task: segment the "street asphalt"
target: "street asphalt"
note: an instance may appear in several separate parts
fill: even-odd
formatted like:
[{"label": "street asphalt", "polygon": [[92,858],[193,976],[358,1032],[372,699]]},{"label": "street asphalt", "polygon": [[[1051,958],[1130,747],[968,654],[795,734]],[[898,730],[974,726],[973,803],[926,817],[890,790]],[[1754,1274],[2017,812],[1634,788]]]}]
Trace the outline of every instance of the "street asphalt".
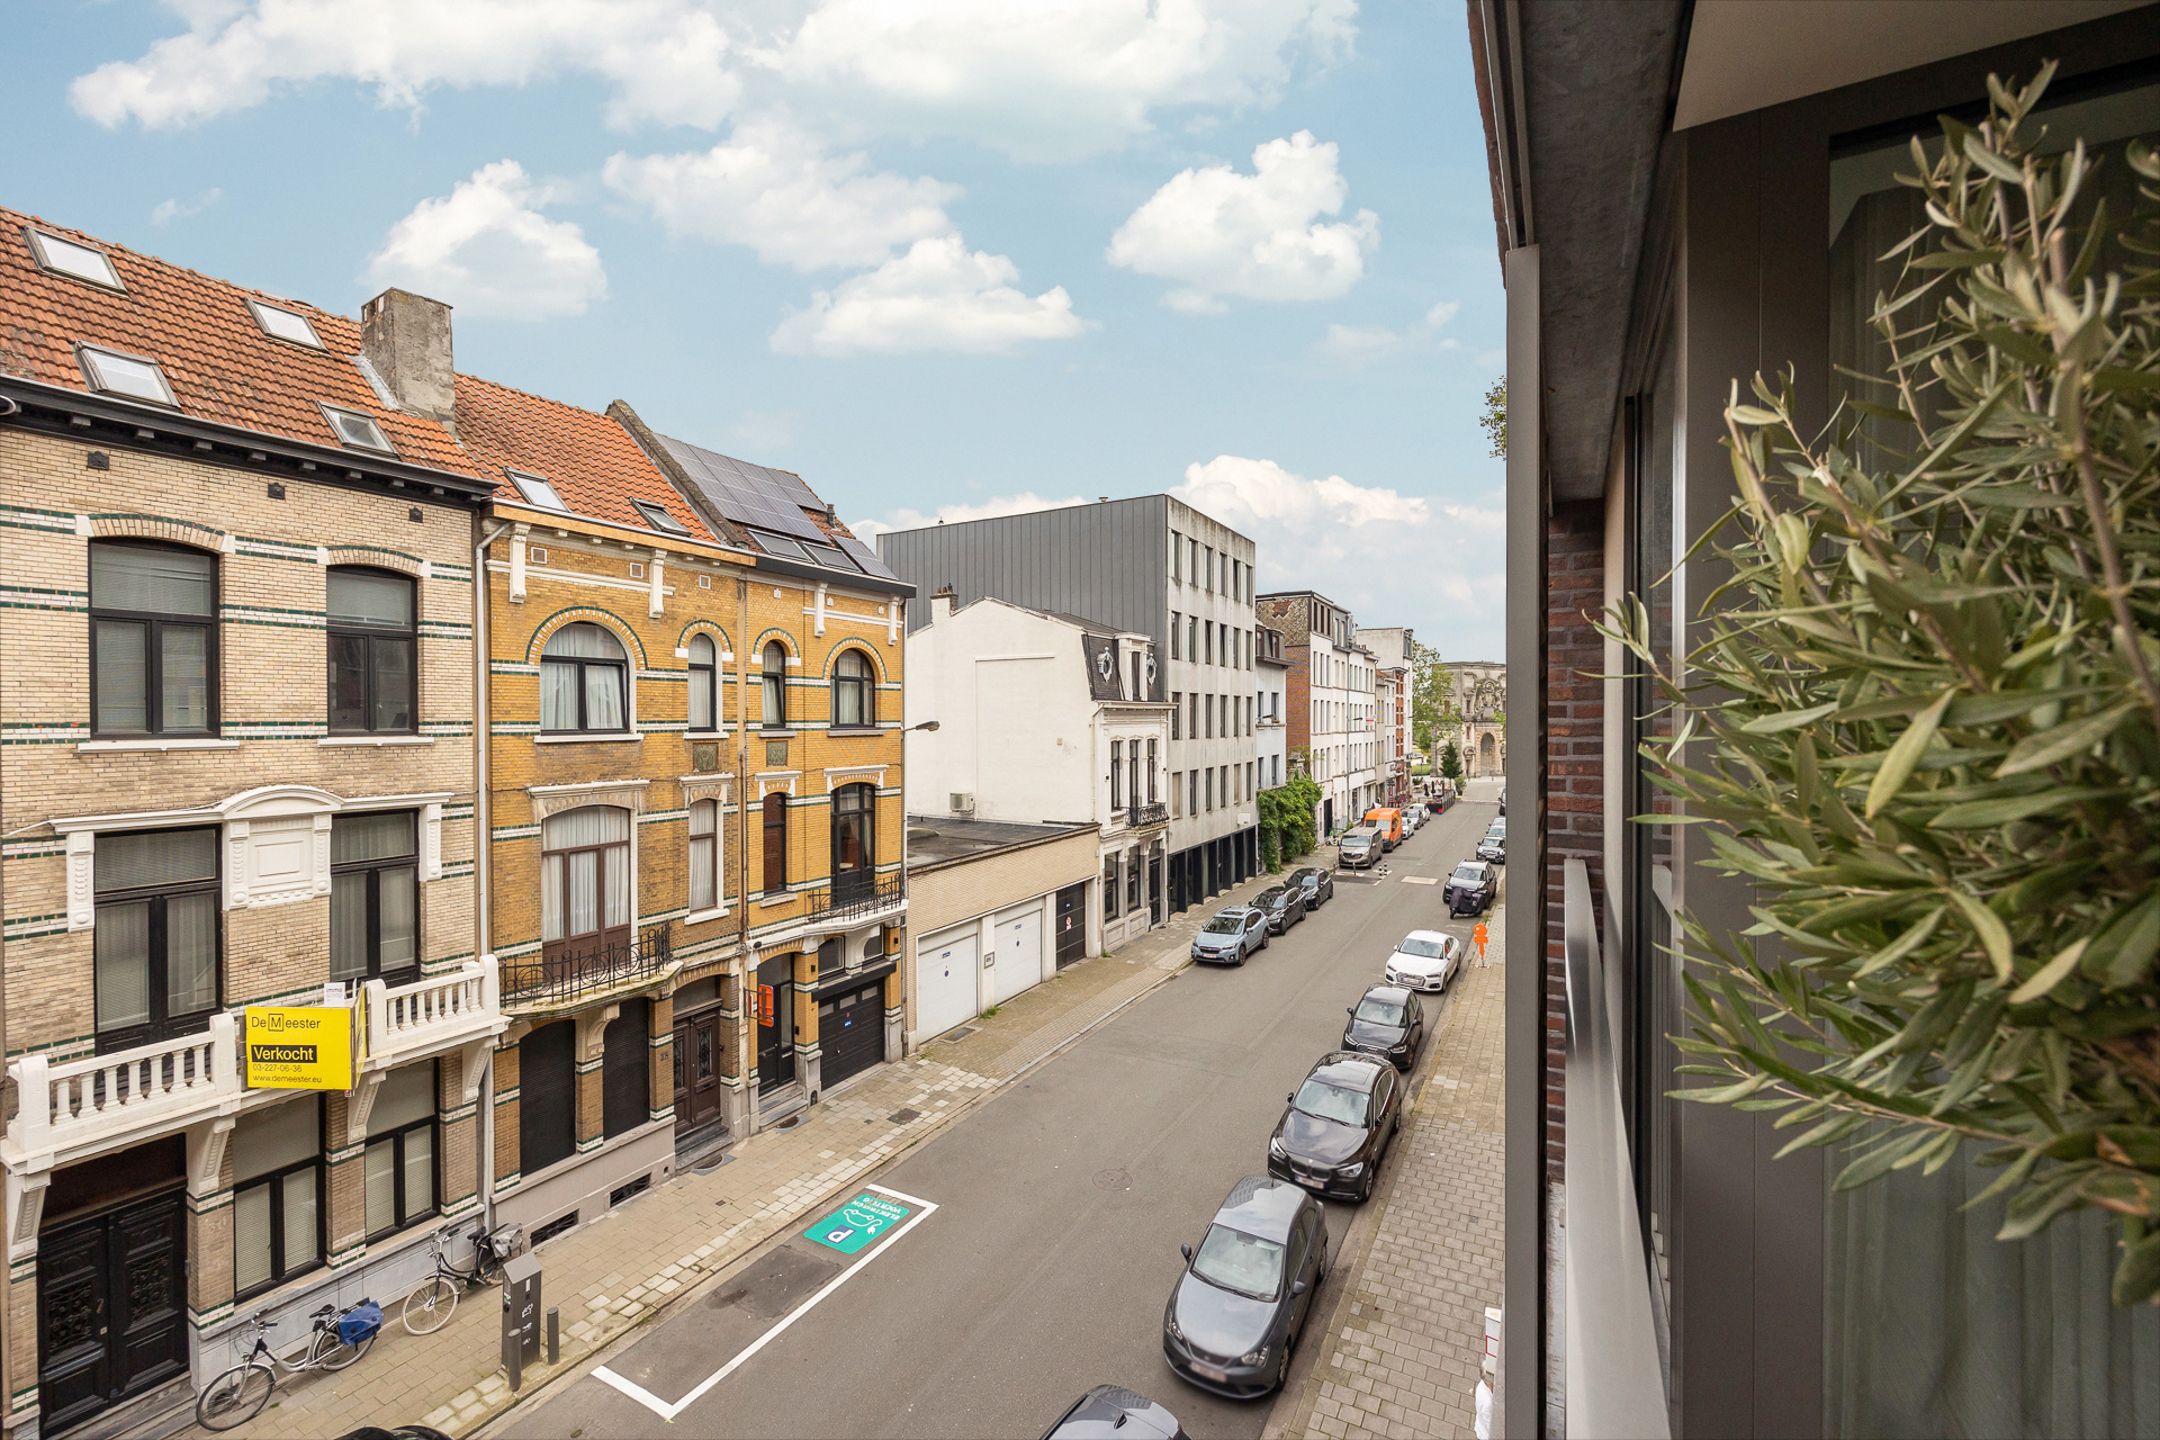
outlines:
[{"label": "street asphalt", "polygon": [[[1413,928],[1443,928],[1468,938],[1472,920],[1449,921],[1438,884],[1472,849],[1497,809],[1485,797],[1457,804],[1386,858],[1390,875],[1341,874],[1334,899],[1241,968],[1190,967],[871,1179],[873,1184],[938,1207],[890,1226],[880,1244],[852,1257],[791,1232],[606,1356],[606,1368],[673,1406],[733,1361],[733,1368],[670,1419],[587,1373],[516,1410],[495,1433],[519,1437],[1038,1437],[1079,1394],[1097,1383],[1118,1383],[1166,1404],[1197,1439],[1259,1436],[1271,1403],[1219,1400],[1176,1379],[1160,1352],[1163,1306],[1183,1266],[1178,1245],[1194,1241],[1237,1179],[1265,1172],[1266,1143],[1290,1090],[1340,1038],[1346,1010],[1379,975],[1394,941]],[[1357,1207],[1329,1202],[1330,1255],[1341,1246]],[[1335,1274],[1312,1311],[1327,1317],[1343,1277]],[[1428,1046],[1446,1000],[1426,996]],[[778,1334],[770,1333],[807,1299],[825,1296]]]}]

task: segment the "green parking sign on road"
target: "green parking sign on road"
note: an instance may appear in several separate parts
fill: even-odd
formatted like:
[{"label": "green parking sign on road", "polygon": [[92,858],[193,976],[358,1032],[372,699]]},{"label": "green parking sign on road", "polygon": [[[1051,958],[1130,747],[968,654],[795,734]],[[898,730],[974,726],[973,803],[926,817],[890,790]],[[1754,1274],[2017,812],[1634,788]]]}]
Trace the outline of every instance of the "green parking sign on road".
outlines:
[{"label": "green parking sign on road", "polygon": [[857,1254],[912,1213],[914,1208],[877,1194],[864,1191],[802,1232],[804,1237],[847,1255]]}]

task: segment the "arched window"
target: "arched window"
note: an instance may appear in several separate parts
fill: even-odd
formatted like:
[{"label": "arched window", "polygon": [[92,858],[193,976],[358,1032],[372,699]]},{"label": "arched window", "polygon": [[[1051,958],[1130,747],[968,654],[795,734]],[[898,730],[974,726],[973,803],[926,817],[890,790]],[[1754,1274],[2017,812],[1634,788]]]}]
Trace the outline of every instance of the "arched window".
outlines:
[{"label": "arched window", "polygon": [[333,733],[412,733],[415,729],[415,583],[404,575],[356,567],[331,568],[327,580],[328,726]]},{"label": "arched window", "polygon": [[689,909],[694,912],[713,909],[719,906],[721,893],[718,801],[707,799],[694,802],[689,806]]},{"label": "arched window", "polygon": [[833,898],[837,904],[867,897],[875,887],[875,788],[868,784],[858,783],[841,786],[833,794],[832,865]]},{"label": "arched window", "polygon": [[592,805],[550,816],[544,821],[541,884],[543,954],[551,962],[570,962],[629,941],[631,926],[630,866],[630,813],[623,808]]},{"label": "arched window", "polygon": [[180,547],[130,541],[98,541],[89,546],[91,640],[92,730],[101,736],[214,734],[216,729],[217,591],[216,557],[208,553]]},{"label": "arched window", "polygon": [[762,723],[765,728],[782,729],[787,726],[786,693],[786,650],[777,640],[764,645],[761,658]]},{"label": "arched window", "polygon": [[860,649],[848,648],[837,657],[832,684],[832,704],[831,723],[835,728],[872,726],[876,725],[875,683],[873,670],[868,658]]},{"label": "arched window", "polygon": [[699,634],[691,638],[688,648],[689,697],[688,702],[688,727],[691,732],[709,732],[718,729],[717,678],[717,650],[714,642],[709,635]]},{"label": "arched window", "polygon": [[549,639],[543,653],[541,669],[541,727],[544,732],[620,733],[627,730],[627,654],[613,634],[595,624],[582,622],[565,626]]},{"label": "arched window", "polygon": [[762,813],[763,891],[769,896],[785,892],[787,888],[787,856],[788,842],[787,797],[784,792],[774,791],[763,797]]}]

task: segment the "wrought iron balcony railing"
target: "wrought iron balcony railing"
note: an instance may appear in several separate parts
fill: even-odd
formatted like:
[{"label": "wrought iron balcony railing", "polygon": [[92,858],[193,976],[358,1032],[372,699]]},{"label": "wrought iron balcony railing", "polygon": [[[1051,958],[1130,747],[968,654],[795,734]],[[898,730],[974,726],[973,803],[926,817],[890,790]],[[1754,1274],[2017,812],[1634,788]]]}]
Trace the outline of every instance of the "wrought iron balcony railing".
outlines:
[{"label": "wrought iron balcony railing", "polygon": [[1128,824],[1135,828],[1165,823],[1169,818],[1167,802],[1152,802],[1131,807],[1128,812]]},{"label": "wrought iron balcony railing", "polygon": [[505,1008],[544,1008],[647,981],[663,973],[674,960],[666,930],[649,931],[644,937],[592,945],[567,944],[558,950],[546,946],[541,953],[500,961],[500,1001]]},{"label": "wrought iron balcony railing", "polygon": [[800,919],[806,921],[842,921],[863,920],[896,908],[905,898],[904,878],[900,876],[875,877],[868,872],[861,872],[860,880],[840,875],[818,887],[800,892],[807,905]]}]

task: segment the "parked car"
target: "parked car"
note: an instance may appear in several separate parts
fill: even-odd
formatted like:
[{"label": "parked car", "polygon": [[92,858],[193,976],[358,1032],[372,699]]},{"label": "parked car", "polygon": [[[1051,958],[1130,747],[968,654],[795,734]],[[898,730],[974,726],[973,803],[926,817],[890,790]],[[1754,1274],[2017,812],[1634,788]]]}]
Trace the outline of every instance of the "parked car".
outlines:
[{"label": "parked car", "polygon": [[1370,987],[1357,1005],[1350,1008],[1342,1043],[1343,1051],[1380,1055],[1401,1071],[1409,1071],[1424,1038],[1424,1019],[1421,1002],[1405,987],[1389,984]]},{"label": "parked car", "polygon": [[1349,868],[1368,868],[1378,863],[1384,853],[1382,837],[1375,828],[1361,826],[1345,832],[1338,842],[1339,863]]},{"label": "parked car", "polygon": [[1418,991],[1445,992],[1460,965],[1461,942],[1453,936],[1435,930],[1418,930],[1409,933],[1396,946],[1386,962],[1384,973],[1387,983]]},{"label": "parked car", "polygon": [[1492,865],[1483,861],[1464,861],[1458,865],[1447,881],[1443,895],[1452,916],[1483,914],[1489,908],[1497,894],[1498,874]]},{"label": "parked car", "polygon": [[1217,1211],[1197,1249],[1191,1243],[1180,1247],[1188,1265],[1167,1303],[1163,1325],[1164,1356],[1176,1374],[1199,1387],[1234,1398],[1257,1398],[1278,1389],[1286,1378],[1291,1344],[1300,1334],[1327,1270],[1328,1228],[1319,1202],[1295,1186],[1266,1176],[1250,1176],[1238,1181]]},{"label": "parked car", "polygon": [[1504,784],[1498,795],[1498,814],[1503,817],[1507,814],[1506,790]]},{"label": "parked car", "polygon": [[1224,909],[1207,920],[1193,939],[1191,953],[1193,959],[1200,962],[1242,965],[1248,956],[1266,948],[1269,942],[1269,922],[1264,911],[1249,907],[1237,906]]},{"label": "parked car", "polygon": [[1165,1407],[1133,1391],[1113,1385],[1098,1385],[1079,1398],[1044,1435],[1042,1440],[1185,1440],[1186,1435],[1175,1415]]},{"label": "parked car", "polygon": [[1405,837],[1413,836],[1423,824],[1424,814],[1421,806],[1410,804],[1401,808]]},{"label": "parked car", "polygon": [[1401,811],[1391,807],[1375,807],[1367,811],[1362,818],[1362,824],[1376,829],[1379,833],[1385,850],[1391,851],[1399,845],[1406,835]]},{"label": "parked car", "polygon": [[1318,867],[1304,867],[1291,872],[1285,883],[1294,883],[1300,885],[1305,893],[1308,910],[1316,909],[1328,902],[1334,897],[1335,890],[1332,872]]},{"label": "parked car", "polygon": [[1362,1201],[1371,1195],[1382,1158],[1400,1125],[1399,1084],[1394,1067],[1382,1057],[1339,1051],[1322,1057],[1292,1096],[1269,1144],[1269,1173],[1320,1194]]},{"label": "parked car", "polygon": [[1269,887],[1254,898],[1253,907],[1265,912],[1271,934],[1284,934],[1289,926],[1298,923],[1305,917],[1306,908],[1304,888],[1287,884]]},{"label": "parked car", "polygon": [[1500,864],[1505,862],[1505,839],[1504,822],[1496,822],[1494,829],[1489,830],[1479,843],[1475,853],[1479,860]]}]

